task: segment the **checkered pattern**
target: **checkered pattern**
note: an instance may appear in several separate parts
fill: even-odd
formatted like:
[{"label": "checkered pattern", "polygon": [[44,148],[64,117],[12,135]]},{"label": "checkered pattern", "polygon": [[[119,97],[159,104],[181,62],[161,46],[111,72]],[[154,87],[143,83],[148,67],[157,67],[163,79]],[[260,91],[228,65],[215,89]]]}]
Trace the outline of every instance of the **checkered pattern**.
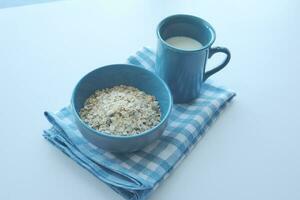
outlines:
[{"label": "checkered pattern", "polygon": [[[146,199],[169,174],[183,159],[202,136],[206,129],[230,100],[236,95],[232,92],[209,84],[203,84],[202,93],[200,97],[194,101],[188,104],[180,104],[174,105],[170,118],[168,126],[160,138],[153,143],[138,152],[126,154],[114,154],[98,148],[85,140],[73,122],[72,116],[69,107],[64,108],[57,113],[45,112],[45,116],[53,126],[50,130],[45,130],[44,137],[76,162],[88,170],[98,178],[124,197],[131,200]],[[129,63],[142,66],[154,72],[154,65],[155,55],[149,48],[144,48],[135,55],[128,59]]]}]

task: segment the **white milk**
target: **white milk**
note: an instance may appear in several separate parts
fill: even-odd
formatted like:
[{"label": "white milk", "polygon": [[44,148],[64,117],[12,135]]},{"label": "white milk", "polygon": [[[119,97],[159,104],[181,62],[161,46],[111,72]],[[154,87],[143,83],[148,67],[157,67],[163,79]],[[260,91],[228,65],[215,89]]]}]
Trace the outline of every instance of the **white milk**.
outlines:
[{"label": "white milk", "polygon": [[176,37],[171,37],[164,41],[166,42],[173,47],[184,50],[197,50],[203,47],[203,45],[199,42],[196,40],[192,38],[183,36],[174,36]]}]

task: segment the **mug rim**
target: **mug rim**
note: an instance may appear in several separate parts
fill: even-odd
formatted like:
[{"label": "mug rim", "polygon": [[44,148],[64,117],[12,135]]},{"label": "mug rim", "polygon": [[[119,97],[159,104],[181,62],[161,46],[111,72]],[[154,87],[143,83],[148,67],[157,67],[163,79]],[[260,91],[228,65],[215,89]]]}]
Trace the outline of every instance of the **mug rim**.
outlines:
[{"label": "mug rim", "polygon": [[[174,14],[176,15],[172,15],[165,18],[158,24],[156,31],[158,39],[168,48],[174,51],[183,52],[190,52],[188,53],[194,52],[198,52],[208,48],[211,47],[214,42],[216,38],[216,33],[213,27],[208,22],[201,18],[193,15],[183,14]],[[167,43],[161,36],[160,31],[161,27],[165,24],[167,20],[169,20],[173,18],[179,18],[177,17],[188,18],[192,18],[200,21],[209,28],[212,33],[211,35],[212,35],[210,40],[207,44],[202,46],[201,48],[194,50],[187,50],[174,47]]]}]

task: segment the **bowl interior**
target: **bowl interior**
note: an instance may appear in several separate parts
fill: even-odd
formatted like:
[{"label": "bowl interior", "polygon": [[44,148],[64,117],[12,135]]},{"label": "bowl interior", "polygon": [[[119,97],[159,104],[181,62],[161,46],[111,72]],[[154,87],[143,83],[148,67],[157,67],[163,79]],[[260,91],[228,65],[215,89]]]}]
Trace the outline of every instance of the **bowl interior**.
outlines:
[{"label": "bowl interior", "polygon": [[110,88],[121,84],[135,87],[147,93],[156,97],[159,102],[161,111],[161,121],[165,118],[169,111],[170,107],[172,103],[172,98],[169,90],[166,84],[157,76],[145,69],[136,66],[123,64],[117,65],[111,65],[102,67],[95,70],[89,73],[80,80],[75,89],[73,94],[72,101],[74,108],[78,115],[80,110],[83,106],[85,101],[89,97],[98,89]]}]

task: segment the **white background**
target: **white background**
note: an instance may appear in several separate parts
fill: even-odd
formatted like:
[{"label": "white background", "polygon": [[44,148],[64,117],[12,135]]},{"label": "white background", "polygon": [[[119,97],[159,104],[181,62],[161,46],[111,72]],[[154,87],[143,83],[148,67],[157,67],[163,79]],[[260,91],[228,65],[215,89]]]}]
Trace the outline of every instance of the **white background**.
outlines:
[{"label": "white background", "polygon": [[[179,13],[188,13],[204,18],[212,24],[217,33],[216,45],[228,47],[232,53],[232,60],[227,67],[212,78],[216,83],[227,86],[237,92],[237,97],[198,144],[194,150],[154,194],[151,199],[165,200],[182,199],[203,199],[207,200],[222,199],[240,200],[267,199],[277,200],[281,199],[300,200],[300,142],[299,113],[300,86],[299,82],[300,44],[300,4],[298,0],[280,1],[240,1],[236,0],[222,1],[213,0],[204,2],[200,1],[88,1],[63,1],[2,9],[0,11],[0,136],[0,199],[57,199],[122,200],[118,195],[42,138],[42,130],[50,126],[42,114],[44,110],[55,111],[68,104],[73,87],[80,77],[96,67],[108,64],[124,62],[126,58],[144,45],[155,48],[156,42],[155,29],[160,20],[169,15]],[[210,62],[211,66],[220,62],[221,58],[217,56]]]}]

